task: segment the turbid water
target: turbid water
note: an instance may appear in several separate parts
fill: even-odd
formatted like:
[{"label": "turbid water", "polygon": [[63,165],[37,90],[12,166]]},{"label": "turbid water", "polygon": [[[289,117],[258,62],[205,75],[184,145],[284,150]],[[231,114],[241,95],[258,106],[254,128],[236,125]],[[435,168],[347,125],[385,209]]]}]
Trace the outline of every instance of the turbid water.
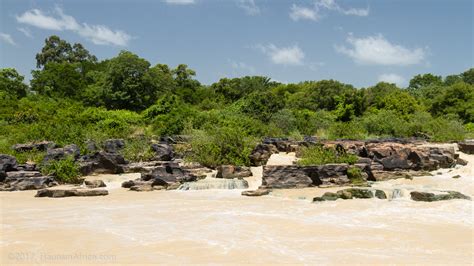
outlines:
[{"label": "turbid water", "polygon": [[[116,176],[104,175],[97,177],[106,181],[110,194],[104,197],[76,198],[34,198],[35,191],[1,193],[1,264],[29,263],[52,264],[146,263],[181,264],[191,263],[274,264],[355,264],[381,263],[386,264],[472,264],[473,254],[473,201],[460,200],[428,203],[412,201],[404,196],[389,200],[340,200],[332,202],[310,203],[312,197],[341,188],[284,190],[274,191],[272,195],[261,197],[240,197],[241,190],[212,190],[133,192],[120,188],[120,181],[135,178],[129,175]],[[388,191],[421,189],[452,189],[473,196],[474,156],[462,154],[462,158],[470,160],[469,166],[439,171],[439,175],[424,177],[416,177],[412,180],[401,179],[377,183],[378,187]],[[247,179],[251,188],[257,186],[261,168],[253,168],[254,177]],[[454,180],[453,175],[462,175]],[[271,158],[278,161],[283,158]]]}]

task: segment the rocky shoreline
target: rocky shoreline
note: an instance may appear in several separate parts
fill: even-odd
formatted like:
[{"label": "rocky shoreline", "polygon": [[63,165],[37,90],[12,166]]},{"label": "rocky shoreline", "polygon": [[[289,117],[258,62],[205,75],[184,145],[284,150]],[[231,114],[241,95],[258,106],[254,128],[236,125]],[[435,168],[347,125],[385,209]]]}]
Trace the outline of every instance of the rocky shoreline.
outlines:
[{"label": "rocky shoreline", "polygon": [[[368,187],[374,182],[400,178],[410,178],[414,176],[429,175],[428,171],[468,164],[468,162],[460,158],[453,145],[438,145],[416,140],[402,140],[398,139],[363,141],[346,140],[332,141],[320,141],[309,137],[300,142],[282,138],[267,138],[257,145],[250,155],[250,159],[254,167],[262,167],[261,185],[255,190],[242,191],[243,196],[261,196],[271,194],[272,189],[286,189],[316,187],[339,187],[350,186],[355,187],[352,191],[344,190],[314,198],[314,202],[338,199],[364,198],[383,198],[378,190],[359,187]],[[249,167],[226,165],[219,166],[215,170],[204,167],[197,163],[185,162],[175,154],[173,146],[174,142],[172,138],[166,138],[150,145],[155,154],[153,160],[144,162],[129,162],[119,153],[125,146],[125,141],[118,139],[109,139],[99,148],[93,143],[88,144],[88,154],[81,154],[79,148],[73,144],[60,147],[54,143],[45,141],[36,143],[18,144],[11,147],[17,152],[26,152],[34,150],[47,151],[42,164],[70,156],[77,162],[83,175],[102,173],[118,174],[125,173],[140,173],[140,178],[123,182],[121,187],[137,192],[158,190],[226,188],[231,189],[244,189],[250,186],[245,179],[253,175]],[[103,196],[108,194],[101,179],[66,189],[55,188],[59,183],[54,176],[43,176],[37,164],[18,164],[14,156],[0,154],[0,191],[38,190],[37,197]],[[341,152],[356,155],[358,159],[355,164],[330,164],[303,166],[295,164],[285,165],[266,165],[272,154],[285,153],[295,153],[295,162],[300,155],[301,149],[312,145],[333,148]],[[412,200],[425,201],[456,199],[469,199],[469,197],[454,191],[432,193],[413,191]],[[472,153],[474,145],[472,141],[457,144],[461,152]],[[349,173],[352,168],[359,168],[360,176],[356,183]]]}]

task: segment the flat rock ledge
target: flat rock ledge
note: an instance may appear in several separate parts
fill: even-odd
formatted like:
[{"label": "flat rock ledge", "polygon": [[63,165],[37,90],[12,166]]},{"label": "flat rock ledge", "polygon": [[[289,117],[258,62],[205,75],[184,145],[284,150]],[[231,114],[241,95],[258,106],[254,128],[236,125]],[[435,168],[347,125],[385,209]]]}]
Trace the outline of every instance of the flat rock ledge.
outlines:
[{"label": "flat rock ledge", "polygon": [[324,193],[321,197],[317,197],[313,198],[313,202],[330,201],[334,201],[338,199],[345,199],[343,200],[352,199],[371,199],[369,198],[387,199],[385,192],[381,190],[366,189],[358,188],[347,188],[349,189],[340,190],[335,193],[333,192],[328,192]]},{"label": "flat rock ledge", "polygon": [[72,197],[81,197],[100,196],[104,196],[108,195],[108,191],[104,189],[77,189],[71,188],[73,189],[42,189],[37,191],[37,193],[35,197],[49,197],[53,198]]},{"label": "flat rock ledge", "polygon": [[262,196],[267,195],[272,191],[269,189],[258,189],[256,190],[252,190],[244,191],[240,194],[243,196]]}]

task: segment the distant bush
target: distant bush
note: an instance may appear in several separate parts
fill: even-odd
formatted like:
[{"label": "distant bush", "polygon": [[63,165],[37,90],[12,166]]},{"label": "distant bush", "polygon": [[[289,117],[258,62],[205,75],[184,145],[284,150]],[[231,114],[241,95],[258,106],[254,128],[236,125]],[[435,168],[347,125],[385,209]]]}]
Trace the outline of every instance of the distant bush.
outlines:
[{"label": "distant bush", "polygon": [[333,148],[325,148],[321,146],[317,145],[315,146],[307,147],[302,149],[301,154],[302,154],[301,158],[297,163],[304,166],[311,165],[320,165],[332,163],[343,163],[354,164],[358,159],[357,155],[349,154],[344,152],[338,151]]},{"label": "distant bush", "polygon": [[43,174],[55,176],[58,181],[65,183],[79,183],[83,180],[79,177],[81,176],[79,169],[79,166],[75,163],[74,159],[70,157],[64,159],[50,162],[43,166],[41,170]]},{"label": "distant bush", "polygon": [[125,147],[120,151],[123,156],[128,160],[134,162],[144,161],[151,160],[154,156],[155,155],[151,147],[150,141],[146,138],[137,137],[137,138],[127,140],[126,143]]},{"label": "distant bush", "polygon": [[336,122],[331,125],[328,130],[329,132],[329,138],[332,139],[365,139],[367,135],[367,132],[362,123],[361,122],[352,120],[354,121],[344,122]]},{"label": "distant bush", "polygon": [[367,182],[363,179],[361,169],[357,167],[350,167],[347,171],[347,175],[349,179],[350,179],[352,184],[357,185],[363,185]]}]

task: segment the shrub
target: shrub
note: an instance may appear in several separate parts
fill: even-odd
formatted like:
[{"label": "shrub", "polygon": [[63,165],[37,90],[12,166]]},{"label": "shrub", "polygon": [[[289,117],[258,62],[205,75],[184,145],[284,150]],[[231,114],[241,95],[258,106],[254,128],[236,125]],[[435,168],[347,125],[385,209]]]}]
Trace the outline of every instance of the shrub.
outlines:
[{"label": "shrub", "polygon": [[362,172],[360,168],[356,167],[350,167],[347,171],[347,175],[349,179],[350,179],[352,184],[357,185],[362,185],[366,183],[362,176]]},{"label": "shrub", "polygon": [[331,125],[328,131],[329,131],[329,138],[332,139],[362,139],[366,138],[367,134],[367,132],[361,122],[355,121],[351,121],[349,122],[336,122]]},{"label": "shrub", "polygon": [[127,140],[126,143],[125,147],[121,150],[121,154],[128,160],[134,162],[145,161],[150,160],[154,157],[154,153],[151,147],[149,139],[137,137],[139,138],[131,139]]},{"label": "shrub", "polygon": [[399,116],[395,111],[389,110],[381,110],[377,112],[365,115],[362,119],[362,122],[369,135],[372,135],[386,137],[405,137],[410,135],[408,123]]},{"label": "shrub", "polygon": [[58,181],[65,183],[79,183],[83,180],[79,177],[81,176],[79,169],[79,167],[72,157],[67,157],[67,158],[60,160],[50,162],[43,166],[41,170],[43,174],[47,175],[51,175],[55,176]]},{"label": "shrub", "polygon": [[299,165],[307,166],[308,165],[321,165],[331,163],[343,163],[354,164],[359,159],[356,155],[345,153],[347,152],[339,151],[333,148],[325,148],[319,145],[315,145],[317,146],[313,146],[307,147],[302,149],[301,154],[302,154],[301,158],[298,162]]},{"label": "shrub", "polygon": [[199,130],[195,130],[192,135],[191,147],[192,153],[188,155],[186,159],[198,162],[208,167],[216,167],[223,164],[242,165],[250,165],[249,156],[256,142],[254,138],[243,136],[237,128],[219,127],[205,131]]}]

